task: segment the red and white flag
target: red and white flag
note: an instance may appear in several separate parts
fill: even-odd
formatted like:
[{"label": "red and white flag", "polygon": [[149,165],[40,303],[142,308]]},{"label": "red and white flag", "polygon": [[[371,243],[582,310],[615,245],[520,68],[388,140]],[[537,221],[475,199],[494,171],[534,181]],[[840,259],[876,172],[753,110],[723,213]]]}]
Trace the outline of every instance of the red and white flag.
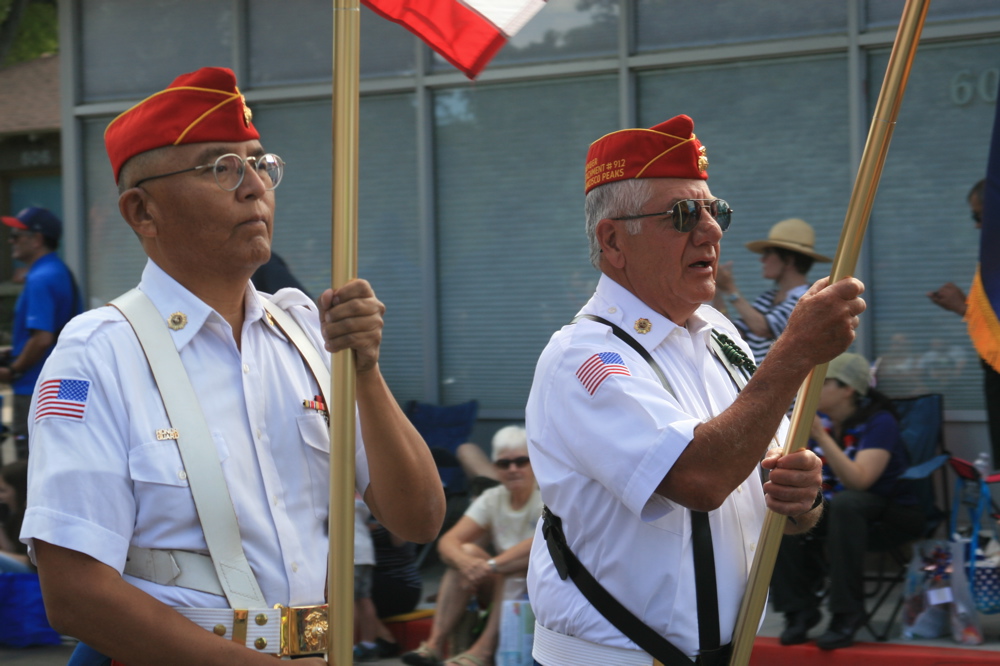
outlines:
[{"label": "red and white flag", "polygon": [[500,49],[544,6],[545,0],[362,0],[366,6],[385,18],[402,25],[419,37],[453,65],[471,79],[476,77]]}]

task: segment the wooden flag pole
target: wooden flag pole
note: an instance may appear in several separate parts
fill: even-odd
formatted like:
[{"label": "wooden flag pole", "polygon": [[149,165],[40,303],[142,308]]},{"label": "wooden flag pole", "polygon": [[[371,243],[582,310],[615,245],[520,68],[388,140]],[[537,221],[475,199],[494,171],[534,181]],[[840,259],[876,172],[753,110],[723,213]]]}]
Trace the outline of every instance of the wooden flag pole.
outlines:
[{"label": "wooden flag pole", "polygon": [[[831,274],[831,282],[853,275],[898,113],[914,58],[930,0],[907,0],[900,22],[850,200]],[[766,600],[768,588],[787,518],[768,511],[761,533],[734,632],[730,666],[745,666],[749,661],[754,639]],[[800,388],[791,419],[791,427],[784,448],[785,454],[805,447],[827,368],[827,363],[815,367]]]},{"label": "wooden flag pole", "polygon": [[[355,431],[355,380],[353,351],[347,350],[332,355],[330,422],[330,487],[328,587],[329,618],[327,662],[344,666],[352,663],[353,632],[353,560],[355,461],[354,451]],[[357,224],[360,8],[358,0],[334,0],[333,98],[332,268],[332,286],[336,288],[355,278],[357,269]]]}]

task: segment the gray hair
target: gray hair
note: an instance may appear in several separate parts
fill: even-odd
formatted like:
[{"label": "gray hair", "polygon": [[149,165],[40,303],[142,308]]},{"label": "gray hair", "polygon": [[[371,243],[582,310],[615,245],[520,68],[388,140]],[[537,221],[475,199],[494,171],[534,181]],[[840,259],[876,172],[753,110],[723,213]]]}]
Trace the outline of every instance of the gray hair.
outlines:
[{"label": "gray hair", "polygon": [[[596,227],[601,219],[640,214],[653,195],[647,179],[634,178],[612,182],[596,187],[587,193],[585,201],[586,232],[590,248],[590,259],[593,266],[600,271],[601,248],[596,236]],[[629,235],[637,235],[641,230],[641,220],[626,220],[626,230]]]},{"label": "gray hair", "polygon": [[493,437],[492,442],[492,460],[495,461],[508,451],[518,450],[527,448],[527,439],[526,430],[522,427],[514,425],[510,425],[498,430]]},{"label": "gray hair", "polygon": [[128,159],[123,165],[119,172],[118,187],[119,196],[134,186],[134,182],[142,179],[137,176],[152,163],[157,161],[158,157],[169,150],[173,146],[163,146],[140,153]]}]

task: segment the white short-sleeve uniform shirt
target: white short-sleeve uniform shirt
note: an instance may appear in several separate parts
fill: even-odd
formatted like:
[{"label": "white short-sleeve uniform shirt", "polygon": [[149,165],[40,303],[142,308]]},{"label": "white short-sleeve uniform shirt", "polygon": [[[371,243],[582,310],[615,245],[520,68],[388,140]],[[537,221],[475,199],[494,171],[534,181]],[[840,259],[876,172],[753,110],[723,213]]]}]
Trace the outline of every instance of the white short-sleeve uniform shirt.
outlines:
[{"label": "white short-sleeve uniform shirt", "polygon": [[[20,537],[32,551],[35,538],[88,555],[121,572],[129,546],[208,552],[175,440],[157,441],[155,431],[171,427],[151,372],[132,328],[116,308],[105,306],[76,317],[62,332],[55,350],[44,367],[37,387],[59,387],[68,409],[48,410],[36,391],[29,418],[31,445],[28,504]],[[238,349],[227,321],[150,261],[146,265],[139,288],[150,298],[166,322],[173,313],[184,313],[187,324],[171,333],[207,421],[235,509],[246,555],[269,606],[277,603],[299,605],[322,603],[326,574],[329,459],[328,429],[323,414],[302,404],[320,394],[317,383],[295,348],[265,316],[260,295],[248,282],[245,300],[246,316]],[[124,576],[126,580],[170,606],[229,607],[226,598]],[[300,291],[287,289],[270,298],[296,319],[325,358],[316,306]],[[356,487],[362,494],[369,484],[367,464],[359,427],[356,448]]]},{"label": "white short-sleeve uniform shirt", "polygon": [[[545,505],[562,519],[568,545],[591,574],[628,609],[692,658],[699,648],[689,510],[655,493],[656,488],[691,440],[696,426],[723,412],[738,395],[734,382],[708,346],[712,327],[729,335],[749,353],[730,321],[709,306],[701,306],[683,328],[661,316],[607,276],[601,276],[596,293],[580,312],[597,315],[628,331],[656,360],[675,393],[667,393],[646,361],[602,324],[584,320],[556,331],[539,359],[525,412],[531,460]],[[729,643],[765,513],[761,476],[755,471],[709,516],[714,545],[722,644]],[[601,616],[569,580],[559,579],[538,523],[528,573],[529,596],[538,622],[547,629],[603,645],[634,650],[638,647]],[[626,371],[601,372],[595,357],[604,364],[625,366]],[[648,333],[635,332],[640,318],[649,321]],[[722,448],[717,453],[721,465],[728,453]],[[784,421],[777,441],[782,441],[788,422]]]}]

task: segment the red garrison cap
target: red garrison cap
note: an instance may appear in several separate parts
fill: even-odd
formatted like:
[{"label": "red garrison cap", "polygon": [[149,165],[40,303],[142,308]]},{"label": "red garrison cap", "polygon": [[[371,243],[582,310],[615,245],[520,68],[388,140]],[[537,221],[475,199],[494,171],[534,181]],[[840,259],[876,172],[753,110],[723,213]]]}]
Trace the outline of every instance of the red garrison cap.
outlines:
[{"label": "red garrison cap", "polygon": [[252,114],[236,85],[235,74],[228,68],[206,67],[178,77],[164,90],[153,94],[121,114],[110,123],[104,134],[106,147],[117,182],[121,168],[128,159],[146,151],[166,146],[205,142],[238,142],[260,138],[251,122]]},{"label": "red garrison cap", "polygon": [[597,186],[620,180],[636,178],[665,178],[708,179],[706,151],[693,133],[693,120],[685,115],[679,115],[649,129],[627,129],[607,134],[591,144],[587,157],[585,169],[585,193]]}]

